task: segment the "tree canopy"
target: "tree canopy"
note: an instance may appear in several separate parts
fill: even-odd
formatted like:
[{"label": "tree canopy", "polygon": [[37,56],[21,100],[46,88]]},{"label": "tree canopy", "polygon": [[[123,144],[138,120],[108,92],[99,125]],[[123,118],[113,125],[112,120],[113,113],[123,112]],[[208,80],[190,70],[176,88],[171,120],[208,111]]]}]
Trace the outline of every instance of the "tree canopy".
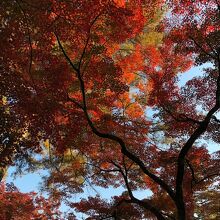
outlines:
[{"label": "tree canopy", "polygon": [[[68,1],[64,0],[4,0],[0,2],[1,39],[0,43],[1,75],[1,98],[0,109],[1,119],[0,166],[2,179],[8,167],[15,166],[19,173],[24,171],[33,172],[39,169],[46,169],[48,174],[44,179],[44,188],[49,194],[49,200],[42,198],[36,202],[35,194],[22,194],[17,190],[7,190],[2,182],[0,196],[5,203],[0,202],[1,209],[0,216],[4,219],[18,219],[23,212],[26,219],[60,219],[60,213],[56,212],[60,201],[67,201],[73,194],[83,192],[86,186],[109,188],[124,187],[120,196],[113,196],[109,202],[99,195],[76,202],[68,201],[68,205],[75,211],[84,213],[88,219],[151,219],[166,220],[217,219],[219,215],[219,203],[213,204],[214,196],[219,195],[220,153],[219,149],[211,153],[208,148],[214,144],[218,147],[219,141],[220,121],[219,117],[220,97],[220,6],[219,0],[77,0]],[[190,78],[185,84],[181,85],[179,75],[196,66],[204,67],[200,74]],[[142,199],[136,197],[134,191],[144,191]],[[39,204],[49,203],[47,210],[40,210]],[[68,219],[76,219],[71,213]],[[11,204],[10,196],[14,198]],[[22,202],[24,206],[17,206]],[[152,195],[148,196],[149,189]]]}]

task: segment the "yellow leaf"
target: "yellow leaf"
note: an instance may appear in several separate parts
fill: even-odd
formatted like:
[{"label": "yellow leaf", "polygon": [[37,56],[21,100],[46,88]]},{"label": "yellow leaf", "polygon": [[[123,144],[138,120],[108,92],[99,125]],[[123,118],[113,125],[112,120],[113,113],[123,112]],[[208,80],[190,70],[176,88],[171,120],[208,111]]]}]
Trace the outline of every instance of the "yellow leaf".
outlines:
[{"label": "yellow leaf", "polygon": [[2,98],[2,103],[3,105],[7,105],[8,101],[7,102],[7,98],[8,97],[4,96]]},{"label": "yellow leaf", "polygon": [[47,138],[44,142],[44,146],[47,148],[51,147],[50,146],[49,138],[48,140]]}]

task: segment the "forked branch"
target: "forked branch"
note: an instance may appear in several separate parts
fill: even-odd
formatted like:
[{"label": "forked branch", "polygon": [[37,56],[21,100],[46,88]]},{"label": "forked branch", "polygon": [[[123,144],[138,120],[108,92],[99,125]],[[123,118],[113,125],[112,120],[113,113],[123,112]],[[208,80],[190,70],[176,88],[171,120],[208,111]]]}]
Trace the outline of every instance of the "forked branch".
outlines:
[{"label": "forked branch", "polygon": [[[156,183],[160,185],[170,196],[174,201],[175,199],[175,194],[171,187],[165,183],[162,179],[151,172],[150,172],[144,164],[138,157],[128,150],[124,141],[119,137],[118,136],[111,133],[104,133],[98,130],[95,126],[90,118],[88,111],[86,99],[85,86],[85,84],[81,74],[80,69],[75,66],[67,54],[61,43],[57,34],[55,34],[56,37],[60,48],[65,58],[75,72],[80,84],[80,88],[82,97],[82,103],[80,107],[83,111],[85,115],[87,121],[91,129],[94,134],[101,138],[108,139],[116,142],[120,145],[122,154],[126,156],[132,161],[139,166],[142,171]],[[141,200],[139,205],[144,204]],[[77,103],[78,107],[80,106]]]}]

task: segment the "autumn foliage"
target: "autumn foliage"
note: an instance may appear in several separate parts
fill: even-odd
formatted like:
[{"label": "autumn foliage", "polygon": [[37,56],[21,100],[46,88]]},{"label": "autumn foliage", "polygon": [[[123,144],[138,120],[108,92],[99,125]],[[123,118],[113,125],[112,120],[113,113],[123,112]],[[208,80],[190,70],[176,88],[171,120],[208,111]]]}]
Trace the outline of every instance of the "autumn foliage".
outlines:
[{"label": "autumn foliage", "polygon": [[0,218],[3,219],[7,220],[11,219],[24,220],[28,220],[32,219],[36,220],[38,219],[45,220],[50,219],[52,220],[60,218],[60,213],[58,209],[59,205],[59,202],[52,201],[51,199],[45,199],[45,198],[41,196],[37,196],[36,193],[23,193],[19,192],[17,188],[12,184],[7,184],[1,183],[0,188],[1,188],[0,199]]},{"label": "autumn foliage", "polygon": [[[39,169],[46,169],[48,174],[44,179],[44,188],[50,195],[51,200],[36,201],[35,194],[22,194],[17,190],[7,191],[3,183],[1,196],[5,201],[5,206],[0,202],[3,219],[7,219],[8,209],[14,210],[10,219],[19,219],[21,213],[28,213],[26,219],[54,219],[45,215],[56,215],[57,201],[66,201],[73,211],[84,213],[87,219],[173,219],[180,220],[203,219],[218,219],[219,212],[214,205],[207,209],[208,204],[213,202],[212,194],[219,195],[219,165],[220,155],[218,149],[212,154],[209,146],[219,144],[220,73],[220,2],[216,0],[131,0],[127,1],[123,0],[76,0],[68,1],[44,0],[40,1],[32,0],[4,0],[0,3],[1,39],[0,43],[1,53],[1,101],[0,105],[1,123],[1,142],[0,155],[1,177],[3,177],[8,167],[14,165],[18,172],[26,171],[33,172]],[[123,187],[122,194],[114,196],[109,202],[99,195],[76,202],[68,200],[74,193],[82,193],[88,186],[105,188],[112,187]],[[194,74],[184,85],[179,77],[192,68],[199,66],[205,67],[198,75]],[[52,204],[47,210],[40,211],[39,204]],[[138,199],[135,195],[135,191],[143,191],[143,197]],[[14,203],[8,205],[8,196],[13,196]],[[24,207],[16,206],[23,201]]]}]

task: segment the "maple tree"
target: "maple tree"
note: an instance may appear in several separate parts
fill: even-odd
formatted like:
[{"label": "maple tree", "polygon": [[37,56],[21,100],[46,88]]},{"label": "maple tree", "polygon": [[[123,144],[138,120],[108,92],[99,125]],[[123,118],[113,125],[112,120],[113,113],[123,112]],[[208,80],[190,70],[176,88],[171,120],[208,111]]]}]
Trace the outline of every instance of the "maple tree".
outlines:
[{"label": "maple tree", "polygon": [[[162,220],[167,219],[190,220],[196,217],[216,216],[217,209],[213,206],[206,214],[200,206],[200,196],[209,198],[210,187],[219,182],[219,151],[213,154],[209,153],[206,146],[202,144],[202,138],[219,144],[219,122],[218,115],[220,104],[220,51],[219,47],[220,3],[216,0],[174,0],[164,1],[160,0],[100,1],[68,1],[42,0],[40,4],[35,0],[28,1],[22,0],[9,1],[5,0],[1,2],[1,65],[2,84],[1,89],[1,120],[4,125],[1,129],[1,147],[0,158],[2,173],[10,164],[26,169],[48,168],[50,173],[45,180],[45,187],[55,199],[63,199],[74,193],[82,192],[87,183],[105,188],[110,186],[117,187],[122,185],[125,191],[119,196],[113,197],[111,201],[105,201],[99,196],[83,200],[78,203],[70,203],[71,207],[88,215],[88,219],[140,219],[149,218]],[[197,66],[211,62],[212,67],[206,68],[202,76],[192,78],[182,88],[178,84],[178,74],[186,72],[193,66]],[[134,194],[135,190],[151,190],[152,195],[139,200]],[[219,193],[218,189],[212,188],[213,192]]]},{"label": "maple tree", "polygon": [[49,219],[53,220],[57,219],[61,219],[60,212],[58,209],[59,205],[59,202],[55,203],[53,200],[53,203],[50,199],[46,199],[41,196],[36,197],[36,193],[23,193],[19,192],[17,188],[12,184],[7,184],[1,183],[0,188],[1,188],[0,199],[1,199],[0,204],[1,209],[0,211],[0,215],[1,219],[9,220],[11,219],[26,220],[35,219],[35,220],[39,219],[44,220]]}]

